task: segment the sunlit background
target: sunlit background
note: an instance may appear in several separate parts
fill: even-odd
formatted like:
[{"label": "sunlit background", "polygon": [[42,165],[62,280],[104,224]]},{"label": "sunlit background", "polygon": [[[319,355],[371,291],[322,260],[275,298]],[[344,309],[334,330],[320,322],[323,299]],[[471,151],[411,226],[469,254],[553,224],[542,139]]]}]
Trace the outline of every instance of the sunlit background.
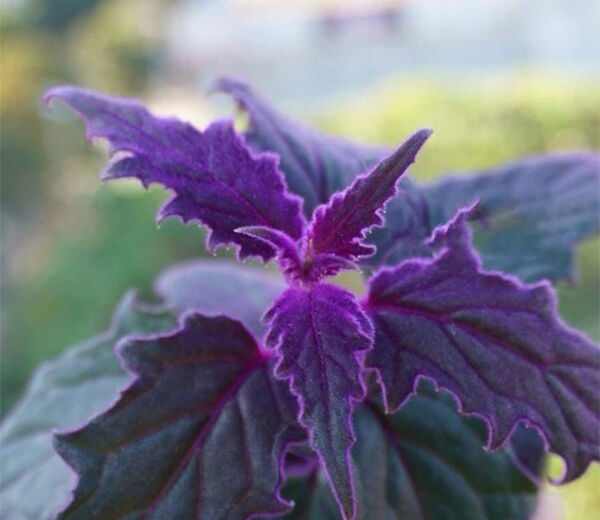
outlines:
[{"label": "sunlit background", "polygon": [[[152,189],[150,196],[130,183],[99,185],[96,175],[106,158],[104,147],[85,144],[81,124],[64,110],[45,111],[39,98],[46,87],[58,83],[74,83],[116,94],[140,97],[159,113],[175,114],[201,126],[214,116],[232,113],[232,104],[223,96],[206,96],[206,90],[221,73],[244,77],[280,108],[326,130],[369,142],[397,143],[418,126],[433,126],[436,134],[412,172],[415,179],[425,182],[443,173],[489,167],[518,156],[553,150],[600,147],[600,3],[589,0],[418,0],[401,2],[378,0],[3,0],[0,17],[1,87],[0,95],[2,200],[1,208],[2,312],[1,413],[5,414],[20,394],[34,367],[74,343],[103,329],[118,298],[127,288],[135,287],[150,298],[152,278],[171,262],[203,255],[203,234],[199,229],[168,221],[156,230],[152,214],[164,194]],[[599,341],[600,287],[598,240],[583,245],[579,252],[579,285],[559,287],[564,318]],[[557,490],[566,520],[600,518],[600,472],[596,466],[581,481]]]}]

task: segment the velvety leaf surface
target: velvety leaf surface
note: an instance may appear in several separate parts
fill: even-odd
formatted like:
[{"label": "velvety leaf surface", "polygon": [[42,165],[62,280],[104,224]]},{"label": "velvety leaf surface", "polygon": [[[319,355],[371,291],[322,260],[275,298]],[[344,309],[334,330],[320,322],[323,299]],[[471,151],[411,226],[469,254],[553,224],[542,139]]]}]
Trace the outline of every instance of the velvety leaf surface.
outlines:
[{"label": "velvety leaf surface", "polygon": [[25,395],[8,416],[0,428],[0,501],[3,518],[17,520],[52,520],[66,502],[74,482],[72,472],[54,451],[52,445],[52,431],[57,428],[74,427],[89,419],[111,404],[127,379],[112,349],[121,337],[130,334],[148,334],[168,330],[175,324],[174,318],[165,312],[151,309],[140,304],[131,293],[124,298],[116,311],[110,328],[104,333],[74,347],[56,359],[45,364],[35,373]]},{"label": "velvety leaf surface", "polygon": [[320,284],[310,288],[293,287],[284,292],[264,316],[269,327],[265,344],[276,351],[278,360],[275,369],[275,376],[288,381],[300,404],[300,421],[309,433],[311,444],[322,460],[336,497],[346,518],[353,518],[355,504],[349,458],[349,452],[354,440],[351,424],[353,404],[363,398],[365,390],[361,374],[361,361],[358,357],[372,345],[372,331],[370,323],[359,307],[353,295],[346,290],[327,284]]},{"label": "velvety leaf surface", "polygon": [[[450,176],[422,189],[429,206],[432,225],[436,226],[449,220],[457,209],[476,199],[480,201],[473,226],[477,248],[481,251],[483,264],[487,268],[512,273],[527,281],[543,279],[558,280],[571,277],[573,273],[573,249],[581,241],[598,233],[600,229],[600,156],[589,151],[535,156],[501,165],[474,175]],[[393,225],[394,220],[388,217],[387,222]]]},{"label": "velvety leaf surface", "polygon": [[284,291],[285,285],[281,277],[268,273],[261,269],[233,264],[229,262],[210,260],[195,260],[170,267],[159,276],[155,284],[155,289],[168,305],[180,314],[189,311],[197,311],[208,316],[224,314],[243,323],[258,338],[262,338],[265,329],[260,319],[273,300]]},{"label": "velvety leaf surface", "polygon": [[523,285],[516,279],[489,272],[482,272],[477,258],[470,246],[470,231],[465,221],[470,210],[461,210],[450,224],[435,231],[432,244],[442,249],[434,259],[406,261],[395,268],[382,270],[372,279],[365,307],[375,324],[375,344],[367,363],[379,371],[389,409],[397,409],[410,394],[420,376],[429,377],[455,394],[462,404],[462,411],[483,416],[489,424],[489,447],[496,448],[504,442],[519,421],[525,421],[537,427],[546,438],[551,451],[563,457],[567,464],[566,480],[572,480],[583,473],[591,461],[599,458],[600,349],[585,337],[569,329],[557,316],[554,294],[548,284]]},{"label": "velvety leaf surface", "polygon": [[[537,487],[519,471],[507,449],[492,453],[484,451],[485,429],[480,420],[458,416],[451,399],[439,396],[427,389],[422,389],[403,409],[391,416],[386,416],[374,405],[363,406],[355,413],[355,426],[357,441],[352,451],[359,508],[357,520],[393,520],[400,519],[423,520],[527,520],[535,507]],[[289,520],[337,520],[341,518],[322,476],[315,472],[310,478],[291,482],[283,492],[298,503],[296,507],[285,519]]]},{"label": "velvety leaf surface", "polygon": [[431,134],[431,130],[419,130],[411,136],[395,151],[377,165],[369,172],[356,178],[346,190],[333,196],[329,202],[316,209],[308,233],[310,248],[317,254],[333,254],[343,258],[354,260],[361,256],[373,254],[375,250],[372,246],[363,242],[366,233],[370,228],[383,225],[383,208],[386,202],[397,193],[396,183],[414,161],[418,152]]},{"label": "velvety leaf surface", "polygon": [[288,443],[304,439],[296,423],[296,403],[284,384],[272,379],[268,359],[259,349],[254,339],[240,323],[225,317],[205,317],[192,313],[185,318],[181,328],[167,335],[129,341],[122,346],[121,355],[126,365],[137,377],[112,408],[92,421],[82,429],[56,437],[56,446],[59,452],[76,471],[80,479],[72,502],[60,516],[62,520],[100,518],[104,520],[128,518],[245,519],[258,514],[283,513],[289,506],[278,495],[280,462]]},{"label": "velvety leaf surface", "polygon": [[384,227],[374,227],[366,242],[375,246],[376,250],[375,254],[361,259],[360,264],[368,270],[386,265],[395,265],[405,259],[420,257],[429,257],[433,254],[431,247],[425,243],[433,230],[428,202],[422,193],[422,189],[404,175],[398,184],[398,193],[386,206]]},{"label": "velvety leaf surface", "polygon": [[299,199],[288,194],[275,157],[267,154],[256,155],[243,142],[228,121],[214,122],[202,133],[186,123],[170,118],[160,118],[152,115],[138,102],[103,95],[90,91],[73,87],[57,87],[47,93],[46,100],[57,98],[65,102],[85,120],[88,138],[99,137],[106,138],[110,144],[111,154],[122,152],[125,156],[116,156],[103,175],[106,180],[127,177],[138,178],[145,186],[157,182],[172,191],[175,195],[159,210],[158,219],[176,215],[185,222],[198,220],[209,227],[208,248],[213,249],[220,244],[235,244],[239,249],[240,258],[255,255],[267,260],[273,256],[273,250],[267,245],[235,232],[238,227],[252,225],[265,225],[284,231],[297,240],[302,232],[301,203]]},{"label": "velvety leaf surface", "polygon": [[254,150],[273,152],[280,156],[280,165],[290,190],[303,198],[305,215],[309,217],[318,205],[327,203],[331,195],[346,188],[357,174],[366,172],[390,152],[390,148],[362,145],[321,133],[290,119],[275,109],[259,96],[244,82],[229,78],[223,78],[217,82],[215,89],[229,94],[248,112],[250,125],[246,135],[246,140]]}]

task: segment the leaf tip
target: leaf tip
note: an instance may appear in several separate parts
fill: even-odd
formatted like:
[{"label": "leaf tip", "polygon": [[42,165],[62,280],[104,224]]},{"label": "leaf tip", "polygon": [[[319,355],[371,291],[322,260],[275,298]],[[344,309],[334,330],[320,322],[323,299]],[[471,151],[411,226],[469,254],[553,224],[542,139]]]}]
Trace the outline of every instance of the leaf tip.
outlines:
[{"label": "leaf tip", "polygon": [[59,85],[48,88],[43,94],[42,99],[43,105],[47,108],[51,108],[53,102],[55,98],[64,98],[67,91],[73,88],[73,87],[66,85]]},{"label": "leaf tip", "polygon": [[413,162],[416,156],[416,155],[420,150],[433,133],[433,129],[429,128],[421,128],[413,133],[404,143],[399,149],[404,152],[408,151],[412,157]]},{"label": "leaf tip", "polygon": [[239,78],[232,76],[221,76],[215,81],[211,85],[208,90],[208,93],[222,92],[227,93],[232,93],[238,91],[250,91],[250,86],[246,82]]}]

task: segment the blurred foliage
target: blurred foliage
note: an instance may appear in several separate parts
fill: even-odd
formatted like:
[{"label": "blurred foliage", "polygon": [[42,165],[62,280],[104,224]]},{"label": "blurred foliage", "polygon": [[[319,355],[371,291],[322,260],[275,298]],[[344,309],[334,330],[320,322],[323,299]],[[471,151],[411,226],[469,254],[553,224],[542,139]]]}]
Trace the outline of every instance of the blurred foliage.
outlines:
[{"label": "blurred foliage", "polygon": [[[12,19],[0,33],[0,66],[3,76],[3,83],[0,92],[0,116],[2,120],[2,137],[0,144],[3,170],[2,187],[3,211],[22,216],[40,205],[39,196],[50,189],[47,164],[55,159],[44,150],[42,121],[39,116],[42,91],[51,84],[72,83],[92,86],[97,89],[123,93],[143,93],[160,57],[159,16],[143,16],[149,12],[160,13],[162,2],[158,0],[122,0],[75,2],[63,2],[56,0],[48,2],[38,1],[26,2],[19,21]],[[45,30],[34,21],[45,12],[52,13],[56,20],[51,27],[62,27],[62,31]],[[138,20],[134,32],[131,27],[131,20]]]},{"label": "blurred foliage", "polygon": [[85,85],[93,85],[95,89],[125,94],[129,93],[138,95],[145,90],[162,56],[159,36],[161,32],[159,26],[162,1],[158,0],[133,0],[119,1],[112,0],[103,2],[96,11],[95,16],[82,19],[72,26],[70,40],[75,43],[66,45],[66,51],[74,69],[78,70],[78,83]]},{"label": "blurred foliage", "polygon": [[[0,94],[2,191],[2,316],[1,413],[14,402],[35,366],[71,344],[102,330],[113,306],[126,288],[137,287],[150,297],[152,279],[161,269],[178,260],[202,254],[203,234],[195,226],[184,227],[175,221],[167,221],[157,230],[152,216],[163,195],[152,189],[149,195],[128,183],[98,187],[95,177],[106,157],[84,143],[81,124],[60,110],[41,114],[40,95],[48,85],[63,82],[79,83],[104,91],[147,97],[161,58],[160,13],[167,0],[49,1],[31,0],[20,16],[0,17],[0,67],[4,76]],[[431,126],[436,131],[412,174],[419,180],[429,180],[444,172],[483,168],[527,154],[569,148],[600,148],[600,92],[593,86],[525,72],[513,78],[445,85],[427,80],[394,81],[355,99],[336,100],[314,118],[318,125],[333,132],[372,142],[397,143],[418,126]],[[581,283],[574,287],[560,287],[561,314],[570,322],[600,340],[599,320],[600,266],[597,241],[590,241],[578,251]],[[566,499],[567,520],[578,520],[600,510],[600,471],[594,467],[583,480],[559,490]]]},{"label": "blurred foliage", "polygon": [[7,35],[3,33],[0,49],[0,67],[3,72],[3,83],[0,92],[0,115],[2,122],[2,139],[0,139],[0,152],[2,160],[2,210],[12,213],[21,212],[39,203],[39,197],[44,191],[42,175],[45,165],[42,140],[42,123],[38,115],[40,79],[52,73],[51,61],[44,58],[45,50],[51,49],[51,41],[43,36],[29,36],[21,34]]},{"label": "blurred foliage", "polygon": [[120,189],[102,189],[96,194],[83,196],[73,216],[77,221],[75,226],[67,226],[52,232],[52,244],[47,248],[43,244],[37,252],[33,246],[28,254],[39,256],[32,269],[14,281],[9,304],[5,306],[5,319],[10,326],[4,341],[5,346],[2,362],[3,399],[12,401],[20,392],[22,384],[29,376],[33,368],[43,360],[54,356],[76,340],[88,337],[102,330],[116,302],[127,288],[134,287],[151,296],[151,281],[157,272],[179,259],[200,255],[203,249],[203,235],[197,228],[185,227],[174,221],[165,222],[158,231],[154,223],[154,213],[160,197],[156,191],[145,197],[132,196]]},{"label": "blurred foliage", "polygon": [[99,4],[101,0],[38,0],[33,2],[30,8],[31,12],[31,21],[35,27],[52,31],[60,31],[64,30],[76,19],[90,13]]},{"label": "blurred foliage", "polygon": [[417,128],[427,126],[434,129],[434,133],[413,169],[413,175],[422,180],[433,178],[442,173],[467,171],[491,166],[526,155],[566,149],[586,148],[600,150],[600,92],[595,85],[534,73],[521,73],[511,77],[485,81],[451,82],[447,85],[425,80],[393,81],[358,99],[348,99],[342,110],[326,111],[319,119],[321,126],[335,133],[375,143],[397,144]]},{"label": "blurred foliage", "polygon": [[[167,251],[155,256],[143,256],[145,265],[137,266],[132,262],[122,267],[111,255],[114,245],[126,255],[133,253],[129,246],[153,229],[151,201],[139,199],[133,207],[121,209],[114,201],[123,199],[121,192],[103,192],[96,198],[94,172],[98,171],[98,163],[83,142],[81,128],[71,124],[59,125],[63,116],[41,116],[41,95],[49,85],[60,83],[86,84],[98,89],[132,94],[145,92],[151,75],[160,56],[160,15],[164,2],[160,0],[52,1],[30,0],[14,4],[19,8],[3,9],[0,19],[0,67],[4,79],[0,91],[2,198],[2,324],[1,409],[3,415],[19,393],[35,365],[75,340],[102,329],[110,307],[125,287],[146,282],[168,259],[183,255],[181,247],[201,249],[201,242],[182,242],[180,247],[170,245],[182,232],[176,229],[173,240],[151,233],[150,242],[155,239],[154,251]],[[109,267],[93,272],[92,266],[101,264],[103,258]],[[120,234],[114,231],[126,220],[131,220]],[[107,239],[102,230],[108,226],[111,230]],[[134,31],[130,20],[137,20]]]}]

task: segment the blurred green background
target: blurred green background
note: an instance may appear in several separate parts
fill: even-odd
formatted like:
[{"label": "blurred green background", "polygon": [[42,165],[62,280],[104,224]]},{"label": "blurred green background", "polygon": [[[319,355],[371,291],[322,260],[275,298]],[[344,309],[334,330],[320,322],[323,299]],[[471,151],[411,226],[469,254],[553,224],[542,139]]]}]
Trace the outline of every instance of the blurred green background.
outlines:
[{"label": "blurred green background", "polygon": [[[116,301],[125,290],[134,286],[151,299],[152,277],[171,263],[203,254],[203,232],[168,220],[157,230],[153,214],[164,194],[154,189],[148,194],[130,182],[100,185],[96,176],[106,158],[104,147],[85,144],[81,123],[60,109],[44,111],[39,97],[47,86],[67,81],[118,94],[139,96],[160,112],[173,113],[199,124],[231,108],[205,97],[197,81],[171,71],[181,71],[165,53],[170,33],[161,26],[179,2],[154,0],[55,0],[7,3],[0,16],[2,86],[0,91],[2,200],[2,259],[1,414],[5,414],[17,399],[35,367],[73,343],[102,330]],[[600,149],[600,93],[597,82],[588,76],[567,75],[544,67],[528,66],[482,75],[471,81],[469,74],[449,81],[421,73],[403,75],[393,72],[370,84],[353,90],[342,85],[314,101],[279,95],[280,104],[301,118],[331,132],[370,142],[395,144],[418,126],[432,126],[436,133],[412,173],[417,181],[428,181],[445,172],[484,168],[526,154],[574,148]],[[578,284],[559,287],[561,312],[566,320],[600,340],[600,266],[598,240],[593,240],[580,247]],[[582,480],[554,491],[562,496],[566,520],[592,519],[600,516],[600,472],[596,465]]]}]

